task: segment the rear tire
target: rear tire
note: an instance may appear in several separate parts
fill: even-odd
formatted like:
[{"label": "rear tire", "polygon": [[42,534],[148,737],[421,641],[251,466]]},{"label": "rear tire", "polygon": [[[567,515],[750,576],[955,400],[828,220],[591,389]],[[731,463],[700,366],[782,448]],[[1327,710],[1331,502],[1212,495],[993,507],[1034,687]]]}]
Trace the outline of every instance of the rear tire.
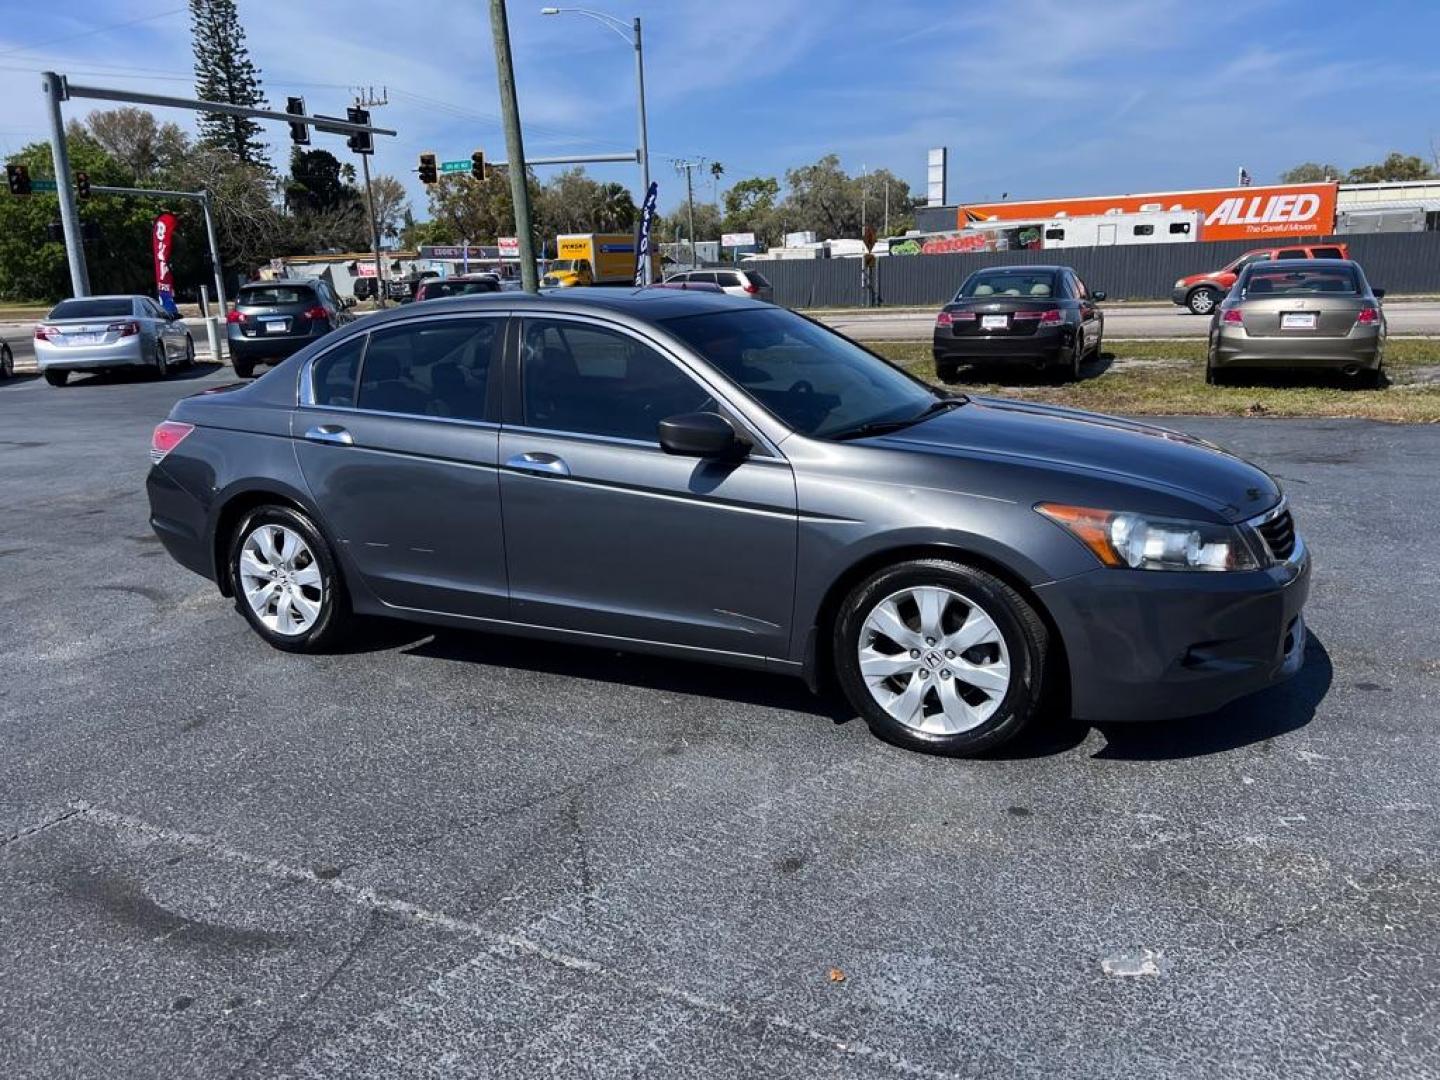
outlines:
[{"label": "rear tire", "polygon": [[1077,328],[1070,358],[1065,368],[1065,376],[1068,382],[1079,382],[1082,377],[1082,371],[1085,355],[1084,341],[1082,332]]},{"label": "rear tire", "polygon": [[253,377],[254,373],[254,361],[238,357],[232,357],[232,365],[237,377],[248,379]]},{"label": "rear tire", "polygon": [[936,361],[936,374],[938,379],[943,382],[948,383],[957,381],[959,376],[959,363],[952,361]]},{"label": "rear tire", "polygon": [[70,372],[67,370],[45,369],[44,374],[44,378],[52,387],[62,387],[66,385]]},{"label": "rear tire", "polygon": [[8,379],[14,375],[14,365],[13,354],[8,346],[0,345],[0,378]]},{"label": "rear tire", "polygon": [[1004,581],[974,567],[944,559],[921,559],[882,569],[857,585],[845,599],[834,625],[832,646],[837,678],[848,700],[879,738],[909,749],[952,756],[976,756],[1014,738],[1037,715],[1042,699],[1049,638],[1043,622],[1027,601]]},{"label": "rear tire", "polygon": [[332,647],[342,636],[349,620],[349,604],[331,547],[308,516],[287,506],[264,505],[246,514],[232,535],[227,566],[236,607],[260,636],[278,650],[311,654]]},{"label": "rear tire", "polygon": [[1201,287],[1191,292],[1187,298],[1187,307],[1192,313],[1207,316],[1211,314],[1222,299],[1221,294],[1215,289],[1208,287]]},{"label": "rear tire", "polygon": [[1384,376],[1383,367],[1378,367],[1374,369],[1361,369],[1354,378],[1354,384],[1357,389],[1375,390],[1381,388],[1384,384]]},{"label": "rear tire", "polygon": [[154,368],[151,376],[158,381],[163,381],[169,374],[168,356],[163,342],[157,342],[154,359]]},{"label": "rear tire", "polygon": [[184,362],[184,366],[187,370],[193,368],[196,362],[196,352],[193,337],[187,334],[186,343],[186,350]]}]

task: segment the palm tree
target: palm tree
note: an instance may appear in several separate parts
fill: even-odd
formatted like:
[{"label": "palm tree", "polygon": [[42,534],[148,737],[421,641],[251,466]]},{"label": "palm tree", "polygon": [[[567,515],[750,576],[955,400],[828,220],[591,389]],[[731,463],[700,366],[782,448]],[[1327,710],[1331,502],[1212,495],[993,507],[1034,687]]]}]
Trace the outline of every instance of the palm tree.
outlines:
[{"label": "palm tree", "polygon": [[624,185],[614,182],[599,186],[592,211],[592,222],[596,232],[624,232],[633,228],[637,215],[637,210],[630,192]]},{"label": "palm tree", "polygon": [[709,171],[712,177],[712,200],[718,208],[718,184],[725,171],[723,164],[718,161],[711,163]]}]

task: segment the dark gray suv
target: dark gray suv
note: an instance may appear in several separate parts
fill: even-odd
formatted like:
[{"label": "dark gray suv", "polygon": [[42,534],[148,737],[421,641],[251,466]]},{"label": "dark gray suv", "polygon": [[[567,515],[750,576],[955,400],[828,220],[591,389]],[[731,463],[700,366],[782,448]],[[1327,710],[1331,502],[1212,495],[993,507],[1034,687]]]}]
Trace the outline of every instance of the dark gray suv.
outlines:
[{"label": "dark gray suv", "polygon": [[148,487],[153,527],[175,559],[215,581],[262,638],[287,651],[325,650],[355,614],[373,614],[797,674],[816,686],[833,679],[879,735],[908,747],[968,755],[999,745],[1058,702],[1087,720],[1153,719],[1208,711],[1293,673],[1303,659],[1309,559],[1275,480],[1208,443],[1154,427],[1068,410],[940,393],[837,334],[796,314],[752,301],[690,290],[573,290],[551,295],[500,294],[442,300],[372,317],[301,352],[251,385],[181,400],[155,433]]},{"label": "dark gray suv", "polygon": [[244,284],[240,288],[231,311],[227,315],[227,343],[233,367],[238,375],[250,378],[258,362],[277,362],[354,319],[323,279],[278,279]]}]

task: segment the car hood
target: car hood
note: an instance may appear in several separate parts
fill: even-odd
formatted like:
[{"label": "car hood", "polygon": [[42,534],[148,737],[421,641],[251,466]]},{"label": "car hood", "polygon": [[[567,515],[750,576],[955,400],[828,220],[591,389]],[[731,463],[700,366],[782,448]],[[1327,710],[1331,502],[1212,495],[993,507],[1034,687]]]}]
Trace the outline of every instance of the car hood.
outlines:
[{"label": "car hood", "polygon": [[896,449],[1010,461],[1091,475],[1168,492],[1200,503],[1225,520],[1241,521],[1265,512],[1280,500],[1279,486],[1266,472],[1209,442],[1160,427],[1084,411],[990,398],[971,398],[968,404],[901,431],[871,441]]}]

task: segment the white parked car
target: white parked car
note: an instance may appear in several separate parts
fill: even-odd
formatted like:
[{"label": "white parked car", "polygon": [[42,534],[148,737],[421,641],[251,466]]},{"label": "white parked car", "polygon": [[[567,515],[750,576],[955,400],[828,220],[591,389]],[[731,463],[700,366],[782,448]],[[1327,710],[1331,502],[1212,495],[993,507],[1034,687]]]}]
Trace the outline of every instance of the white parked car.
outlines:
[{"label": "white parked car", "polygon": [[674,274],[665,279],[665,283],[714,284],[727,294],[772,302],[773,292],[770,282],[757,271],[734,269],[712,269],[708,270],[690,270]]},{"label": "white parked car", "polygon": [[113,295],[62,300],[34,330],[34,346],[38,368],[52,386],[63,386],[73,371],[93,372],[136,367],[149,370],[156,378],[164,378],[172,365],[190,366],[196,357],[193,339],[179,318],[170,316],[156,301],[142,295]]}]

